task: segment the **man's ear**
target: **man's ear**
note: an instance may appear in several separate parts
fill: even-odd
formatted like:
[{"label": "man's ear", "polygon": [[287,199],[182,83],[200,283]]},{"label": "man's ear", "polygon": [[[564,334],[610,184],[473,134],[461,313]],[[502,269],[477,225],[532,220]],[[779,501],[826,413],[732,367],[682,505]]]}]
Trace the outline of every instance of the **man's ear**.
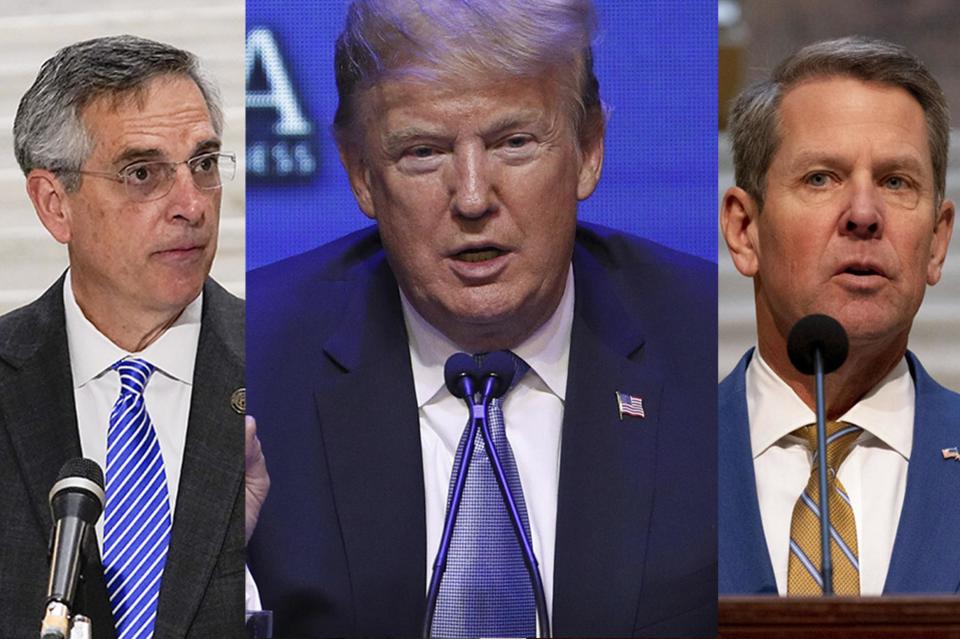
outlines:
[{"label": "man's ear", "polygon": [[589,197],[594,191],[599,181],[601,175],[604,157],[604,137],[603,124],[598,124],[595,131],[589,133],[581,146],[581,163],[578,177],[577,198],[581,201]]},{"label": "man's ear", "polygon": [[943,266],[952,234],[952,230],[955,216],[955,206],[952,200],[944,200],[939,209],[937,220],[934,227],[930,259],[928,263],[927,283],[932,286],[940,280]]},{"label": "man's ear", "polygon": [[362,211],[368,217],[376,221],[377,217],[373,201],[370,172],[359,150],[351,143],[342,143],[339,147],[340,160],[347,173],[351,188],[356,200]]},{"label": "man's ear", "polygon": [[43,169],[32,169],[26,177],[26,189],[29,197],[41,222],[55,240],[63,244],[69,243],[71,236],[71,229],[72,219],[70,205],[66,197],[66,191],[58,177],[53,172]]},{"label": "man's ear", "polygon": [[756,222],[759,210],[755,200],[745,191],[738,187],[731,187],[724,193],[720,214],[721,231],[735,266],[740,273],[747,277],[754,277],[759,269],[759,248],[757,244]]}]

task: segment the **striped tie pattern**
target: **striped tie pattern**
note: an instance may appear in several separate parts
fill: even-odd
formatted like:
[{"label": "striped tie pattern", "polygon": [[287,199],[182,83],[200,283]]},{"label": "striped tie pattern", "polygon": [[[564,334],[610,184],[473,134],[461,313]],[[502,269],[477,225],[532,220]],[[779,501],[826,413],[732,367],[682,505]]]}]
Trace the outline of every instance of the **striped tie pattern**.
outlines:
[{"label": "striped tie pattern", "polygon": [[[858,596],[860,591],[858,548],[854,514],[848,497],[837,476],[837,471],[862,431],[859,427],[843,422],[828,422],[827,427],[828,504],[831,524],[830,534],[833,569],[833,591],[839,595]],[[822,594],[820,512],[819,480],[817,470],[817,456],[815,451],[813,467],[807,486],[796,503],[792,516],[788,576],[788,595],[815,596]],[[816,424],[810,424],[799,429],[793,433],[805,439],[810,449],[816,451]]]},{"label": "striped tie pattern", "polygon": [[[518,539],[485,448],[483,438],[477,435],[453,534],[446,570],[442,579],[431,634],[435,637],[534,637],[536,632],[536,605],[533,589]],[[491,401],[488,411],[488,420],[493,440],[520,514],[526,536],[530,540],[530,530],[517,467],[506,434],[500,398]],[[512,385],[517,383],[530,367],[514,355],[516,371]],[[455,469],[460,464],[470,423],[468,422],[456,454]],[[451,479],[451,493],[455,479],[454,475]]]},{"label": "striped tie pattern", "polygon": [[104,523],[103,562],[106,582],[118,639],[145,639],[152,638],[162,576],[170,537],[171,517],[166,475],[157,437],[144,403],[143,393],[155,367],[144,360],[131,358],[119,361],[111,367],[119,373],[121,390],[111,414],[107,438],[106,497]]}]

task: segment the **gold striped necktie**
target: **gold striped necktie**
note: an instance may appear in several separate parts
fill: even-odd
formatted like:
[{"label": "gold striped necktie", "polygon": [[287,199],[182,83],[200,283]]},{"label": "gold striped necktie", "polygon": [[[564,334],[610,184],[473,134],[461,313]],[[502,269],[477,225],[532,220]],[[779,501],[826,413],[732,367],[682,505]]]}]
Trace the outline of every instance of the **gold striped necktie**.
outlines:
[{"label": "gold striped necktie", "polygon": [[[856,596],[860,594],[859,561],[855,517],[849,499],[844,488],[837,477],[837,471],[863,429],[845,422],[827,422],[828,503],[831,526],[831,554],[833,565],[833,588],[836,595]],[[820,503],[816,448],[817,444],[816,424],[811,424],[795,430],[793,434],[805,440],[809,448],[814,451],[811,473],[806,487],[795,505],[791,523],[788,574],[788,594],[792,596],[816,596],[822,594],[821,564]]]}]

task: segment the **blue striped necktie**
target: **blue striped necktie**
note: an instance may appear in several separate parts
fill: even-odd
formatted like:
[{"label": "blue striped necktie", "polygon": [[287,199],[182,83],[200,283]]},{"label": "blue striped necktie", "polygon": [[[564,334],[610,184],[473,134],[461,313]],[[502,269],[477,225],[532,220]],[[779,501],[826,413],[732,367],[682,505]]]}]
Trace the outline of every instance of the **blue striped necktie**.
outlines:
[{"label": "blue striped necktie", "polygon": [[120,394],[112,410],[107,437],[106,500],[104,521],[103,559],[104,573],[118,639],[143,639],[152,638],[162,576],[170,537],[171,517],[166,475],[157,437],[144,403],[143,393],[155,368],[145,360],[129,358],[120,361],[112,366],[120,375]]},{"label": "blue striped necktie", "polygon": [[[435,637],[533,637],[536,633],[536,606],[533,589],[518,539],[479,432],[475,440],[463,495],[453,532],[446,570],[442,580],[431,634]],[[523,523],[526,536],[530,540],[530,529],[517,467],[506,435],[501,403],[505,396],[491,401],[488,412],[490,431]],[[514,355],[516,371],[514,387],[530,367]],[[469,420],[456,453],[454,468],[459,466],[470,425]],[[451,490],[456,478],[454,474],[451,478]]]}]

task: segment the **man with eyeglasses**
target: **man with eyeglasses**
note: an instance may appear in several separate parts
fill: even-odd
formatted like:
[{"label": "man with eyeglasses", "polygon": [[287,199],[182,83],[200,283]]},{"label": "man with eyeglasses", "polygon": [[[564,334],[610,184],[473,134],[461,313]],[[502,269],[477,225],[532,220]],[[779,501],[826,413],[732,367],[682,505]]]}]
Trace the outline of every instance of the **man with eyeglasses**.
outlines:
[{"label": "man with eyeglasses", "polygon": [[221,151],[222,113],[215,88],[202,74],[192,53],[130,35],[95,39],[68,46],[46,62],[20,103],[14,126],[15,155],[26,176],[26,189],[40,220],[54,239],[67,246],[70,268],[38,301],[0,318],[0,511],[5,515],[0,540],[0,637],[34,637],[45,607],[51,515],[46,496],[65,460],[82,456],[95,460],[105,471],[105,511],[83,547],[82,574],[72,610],[91,617],[94,637],[242,637],[243,565],[243,303],[207,277],[216,251],[222,184],[235,174],[235,156]]}]

